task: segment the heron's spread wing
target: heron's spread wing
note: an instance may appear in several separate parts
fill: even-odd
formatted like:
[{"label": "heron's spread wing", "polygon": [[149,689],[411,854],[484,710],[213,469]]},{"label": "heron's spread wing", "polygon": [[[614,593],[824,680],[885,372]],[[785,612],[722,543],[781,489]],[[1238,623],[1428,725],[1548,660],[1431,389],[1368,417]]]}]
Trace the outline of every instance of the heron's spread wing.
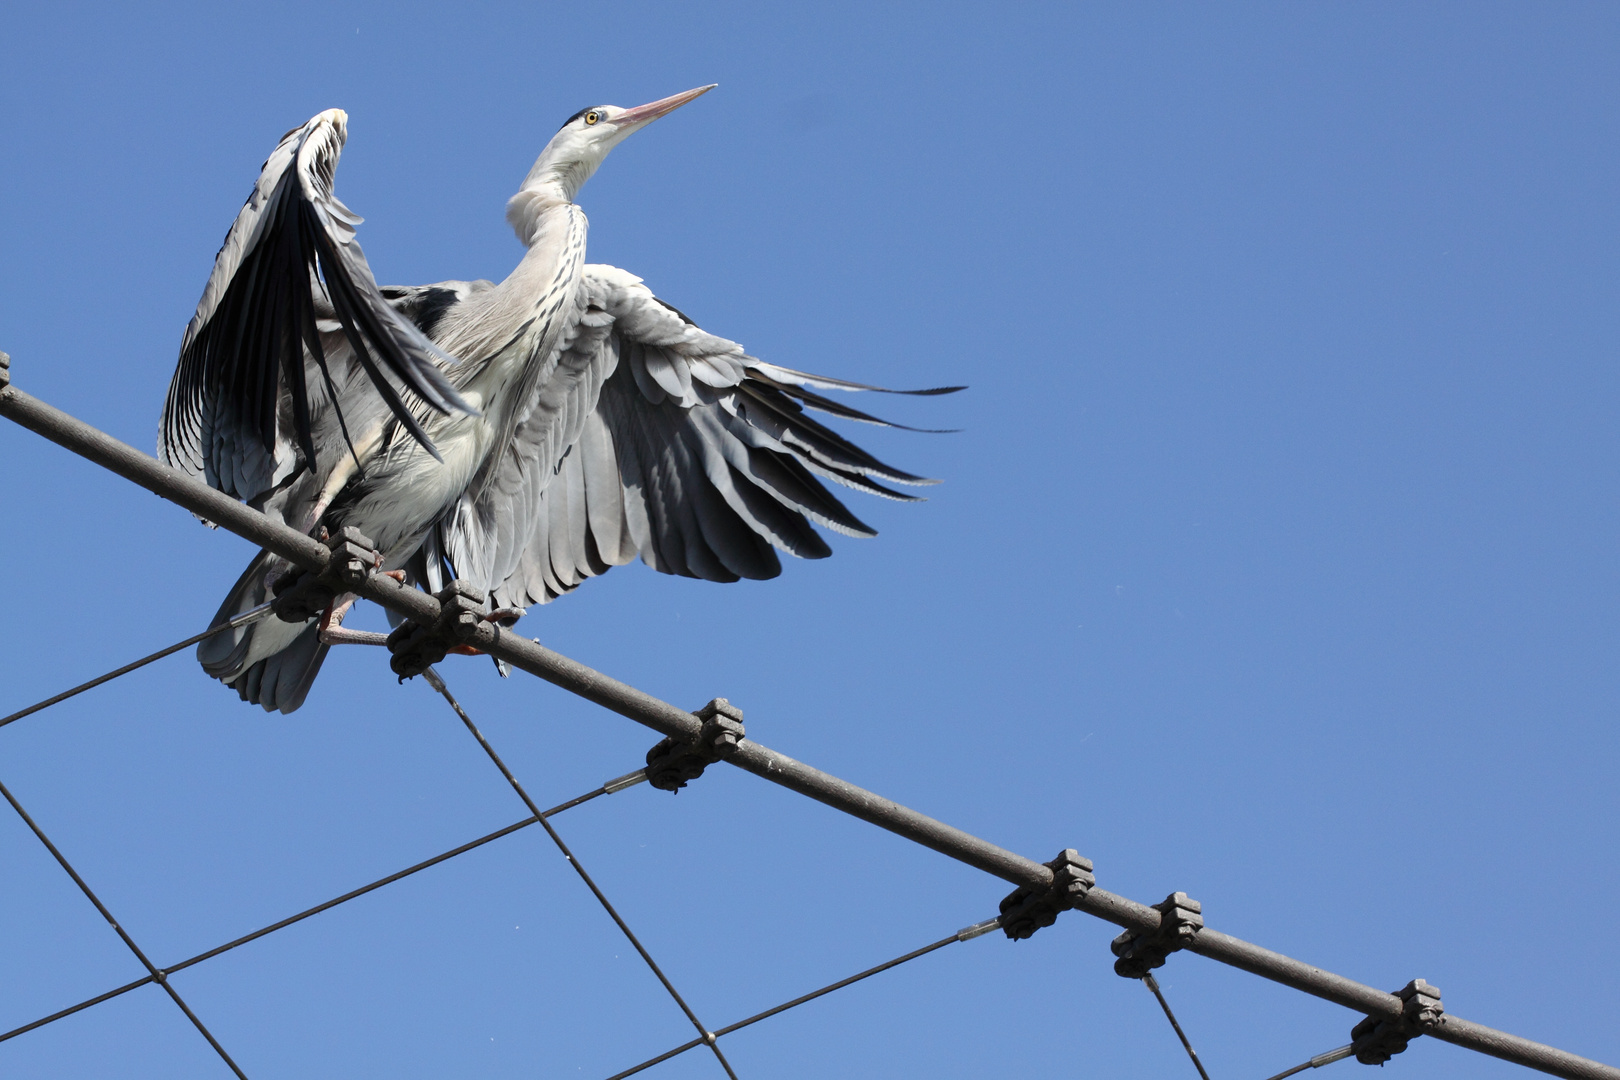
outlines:
[{"label": "heron's spread wing", "polygon": [[811,523],[848,535],[874,535],[817,477],[887,498],[914,500],[883,483],[918,485],[935,482],[888,466],[805,414],[806,407],[869,423],[885,422],[817,394],[813,388],[874,389],[763,363],[732,342],[706,333],[623,270],[587,265],[577,298],[577,325],[562,347],[555,374],[542,388],[489,483],[474,489],[441,524],[437,540],[454,573],[485,586],[496,606],[523,606],[551,599],[635,556],[662,572],[717,581],[774,577],[781,569],[776,549],[813,559],[832,553]]},{"label": "heron's spread wing", "polygon": [[239,498],[253,499],[302,469],[317,466],[317,444],[341,454],[360,413],[392,414],[411,435],[436,454],[411,407],[417,401],[439,411],[466,407],[438,365],[453,363],[382,296],[353,233],[360,220],[333,195],[333,176],[346,134],[344,113],[330,109],[284,137],[266,162],[256,186],[227,235],[198,308],[185,333],[160,426],[159,451],[164,460]]}]

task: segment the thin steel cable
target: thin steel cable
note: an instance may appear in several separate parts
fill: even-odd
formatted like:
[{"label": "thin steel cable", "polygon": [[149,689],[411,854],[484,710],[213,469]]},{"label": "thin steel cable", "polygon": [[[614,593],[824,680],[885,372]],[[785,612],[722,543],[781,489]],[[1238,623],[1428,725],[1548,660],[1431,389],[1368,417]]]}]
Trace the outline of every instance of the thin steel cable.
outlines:
[{"label": "thin steel cable", "polygon": [[1353,1044],[1347,1044],[1334,1050],[1318,1055],[1299,1065],[1293,1067],[1275,1075],[1267,1080],[1283,1080],[1307,1069],[1319,1068],[1351,1056],[1354,1051]]},{"label": "thin steel cable", "polygon": [[695,1039],[688,1042],[612,1076],[607,1080],[620,1080],[643,1071],[655,1065],[675,1057],[704,1043],[704,1039]]},{"label": "thin steel cable", "polygon": [[[537,818],[530,816],[493,832],[250,933],[217,947],[161,969],[163,975],[168,976],[339,905],[536,823]],[[19,1027],[0,1034],[0,1043],[105,1001],[156,981],[152,974]],[[543,812],[544,817],[551,817],[615,790],[636,774],[630,774]]]},{"label": "thin steel cable", "polygon": [[155,979],[149,975],[140,979],[26,1024],[0,1035],[0,1042],[23,1034],[143,986],[151,984]]},{"label": "thin steel cable", "polygon": [[0,792],[79,888],[147,970],[152,980],[160,985],[240,1080],[247,1080],[246,1075],[168,981],[166,975],[152,963],[92,890],[2,782],[0,782]]},{"label": "thin steel cable", "polygon": [[[717,1037],[726,1035],[895,967],[952,944],[978,935],[969,933],[987,924],[978,924],[968,929],[871,968],[715,1031]],[[1000,919],[990,921],[989,929],[993,929]]]},{"label": "thin steel cable", "polygon": [[424,673],[429,685],[447,701],[465,726],[535,816],[559,850],[607,912],[699,1033],[701,1041],[708,1045],[729,1078],[739,1080],[717,1043],[716,1036],[706,1028],[685,1000],[556,831],[539,811],[530,796],[448,689],[445,683],[433,668],[429,666]]},{"label": "thin steel cable", "polygon": [[1208,1074],[1166,1000],[1155,978],[1150,973],[1141,980],[1154,995],[1198,1072],[1203,1080],[1210,1080]]},{"label": "thin steel cable", "polygon": [[274,602],[268,602],[161,650],[0,719],[1,727],[52,706],[88,690],[129,673],[225,630],[239,627],[262,618],[271,612]]},{"label": "thin steel cable", "polygon": [[[871,968],[717,1030],[713,1033],[716,1039],[887,970],[957,942],[971,939],[996,928],[1001,923],[998,918],[973,925],[950,936]],[[621,1080],[701,1045],[704,1040],[695,1039],[612,1076],[607,1080]]]}]

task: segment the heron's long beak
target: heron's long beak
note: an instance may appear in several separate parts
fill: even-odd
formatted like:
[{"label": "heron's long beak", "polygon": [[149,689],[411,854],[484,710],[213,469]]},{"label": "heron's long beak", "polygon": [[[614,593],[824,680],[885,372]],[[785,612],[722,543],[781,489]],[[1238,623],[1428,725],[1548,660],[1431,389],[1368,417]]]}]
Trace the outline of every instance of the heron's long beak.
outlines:
[{"label": "heron's long beak", "polygon": [[626,110],[613,119],[613,123],[620,128],[641,126],[659,118],[702,95],[719,84],[710,84]]}]

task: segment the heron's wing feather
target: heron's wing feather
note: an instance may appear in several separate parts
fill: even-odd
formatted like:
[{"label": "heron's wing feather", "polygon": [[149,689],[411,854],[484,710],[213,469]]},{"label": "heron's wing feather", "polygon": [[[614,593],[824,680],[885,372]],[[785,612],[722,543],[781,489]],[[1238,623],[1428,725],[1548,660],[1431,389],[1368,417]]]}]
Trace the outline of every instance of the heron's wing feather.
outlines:
[{"label": "heron's wing feather", "polygon": [[523,606],[547,601],[636,556],[661,572],[718,581],[774,577],[781,569],[777,550],[808,558],[826,557],[831,550],[812,524],[851,536],[875,534],[828,490],[823,479],[889,498],[912,500],[880,481],[914,485],[935,482],[889,466],[807,415],[806,406],[881,425],[881,420],[831,402],[807,388],[864,388],[763,363],[729,340],[708,334],[623,270],[586,266],[578,301],[578,328],[564,344],[555,379],[542,390],[499,474],[483,495],[465,500],[441,526],[444,548],[459,575],[485,586],[497,606]]},{"label": "heron's wing feather", "polygon": [[267,160],[254,189],[227,235],[196,313],[187,328],[160,424],[159,454],[167,462],[239,498],[253,499],[302,468],[316,468],[318,444],[349,442],[359,413],[391,413],[411,435],[433,450],[412,406],[443,410],[466,408],[443,371],[453,362],[381,294],[354,235],[359,219],[332,194],[332,179],[345,135],[343,115],[334,109],[285,135]]}]

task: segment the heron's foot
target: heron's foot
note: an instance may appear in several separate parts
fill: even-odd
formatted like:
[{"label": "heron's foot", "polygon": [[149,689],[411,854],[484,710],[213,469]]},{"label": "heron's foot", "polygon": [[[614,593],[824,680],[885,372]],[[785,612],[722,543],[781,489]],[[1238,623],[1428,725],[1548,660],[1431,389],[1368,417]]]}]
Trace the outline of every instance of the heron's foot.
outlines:
[{"label": "heron's foot", "polygon": [[341,626],[342,619],[353,606],[358,598],[356,594],[346,593],[334,599],[321,616],[318,633],[319,640],[326,645],[343,644],[386,645],[388,635],[379,633],[346,629]]}]

